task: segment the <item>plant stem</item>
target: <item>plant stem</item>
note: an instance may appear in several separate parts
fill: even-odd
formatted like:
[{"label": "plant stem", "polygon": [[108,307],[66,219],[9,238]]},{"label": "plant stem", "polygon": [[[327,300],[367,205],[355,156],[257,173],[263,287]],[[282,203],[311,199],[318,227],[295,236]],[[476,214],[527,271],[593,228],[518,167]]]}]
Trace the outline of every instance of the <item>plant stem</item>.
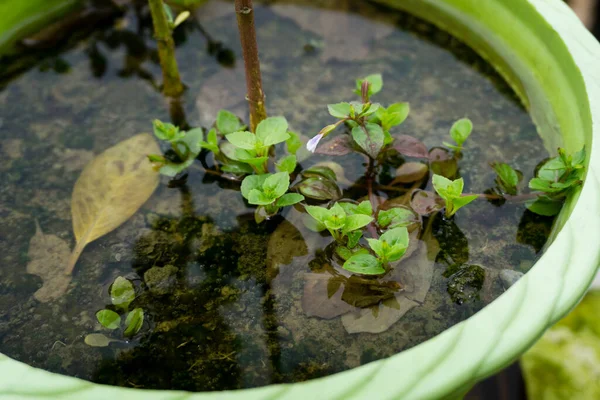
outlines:
[{"label": "plant stem", "polygon": [[256,126],[267,117],[264,101],[264,93],[262,89],[262,83],[254,19],[254,13],[252,0],[235,0],[235,9],[237,17],[241,45],[245,64],[245,68],[247,89],[247,99],[249,104],[250,114],[250,130],[255,133]]},{"label": "plant stem", "polygon": [[[368,164],[366,177],[367,183],[368,197],[372,208],[375,213],[379,206],[373,191],[374,173],[374,161],[370,156]],[[373,238],[378,239],[379,237],[374,221],[367,225],[367,229],[372,237]]]},{"label": "plant stem", "polygon": [[529,200],[534,199],[545,193],[542,192],[534,192],[525,194],[517,195],[505,195],[483,194],[477,194],[469,193],[463,194],[463,196],[472,195],[477,195],[480,199],[493,200],[504,200],[508,202],[515,202],[515,203],[528,201]]},{"label": "plant stem", "polygon": [[183,91],[183,83],[182,85],[175,54],[175,47],[170,25],[169,24],[162,0],[148,0],[154,26],[155,38],[157,40],[159,57],[163,76],[163,92],[166,96],[173,97],[180,95]]}]

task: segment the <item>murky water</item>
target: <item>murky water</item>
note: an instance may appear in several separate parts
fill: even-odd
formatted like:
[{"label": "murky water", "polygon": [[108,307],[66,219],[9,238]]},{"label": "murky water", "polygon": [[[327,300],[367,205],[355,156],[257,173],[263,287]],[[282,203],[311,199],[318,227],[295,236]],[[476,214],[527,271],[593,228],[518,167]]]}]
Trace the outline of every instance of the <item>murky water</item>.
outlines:
[{"label": "murky water", "polygon": [[[199,162],[190,170],[186,184],[170,188],[165,177],[150,200],[123,226],[90,244],[82,254],[66,293],[55,300],[33,297],[43,283],[38,276],[26,273],[37,223],[43,233],[72,248],[74,242],[69,204],[73,185],[86,163],[106,148],[140,132],[151,131],[151,119],[170,120],[169,108],[157,88],[160,78],[149,18],[141,8],[127,7],[122,16],[103,22],[99,29],[63,52],[44,51],[45,58],[13,80],[4,79],[0,97],[0,352],[37,367],[102,383],[141,388],[204,390],[232,389],[306,380],[352,368],[415,346],[474,314],[504,291],[501,270],[527,271],[540,254],[553,221],[527,213],[522,203],[497,206],[479,200],[459,212],[451,223],[436,216],[398,278],[407,287],[400,298],[382,285],[365,291],[365,287],[336,276],[326,248],[332,239],[308,231],[294,208],[258,227],[253,221],[253,209],[243,202],[235,184],[206,173]],[[385,89],[376,99],[385,104],[410,101],[411,115],[396,133],[413,135],[431,146],[440,145],[454,120],[468,116],[476,126],[459,168],[468,191],[481,192],[495,185],[490,161],[505,162],[522,171],[526,182],[545,153],[530,118],[509,89],[483,61],[453,38],[408,15],[375,8],[359,1],[273,2],[257,6],[256,15],[268,112],[286,116],[293,130],[310,137],[331,120],[324,105],[353,98],[354,78],[381,71]],[[197,12],[198,25],[190,21],[177,32],[177,54],[187,89],[183,103],[186,122],[192,126],[209,126],[221,107],[245,116],[243,70],[232,4],[210,1]],[[121,332],[102,329],[94,313],[112,304],[107,290],[118,275],[132,280],[137,294],[132,306],[143,308],[146,318],[138,335],[126,341]],[[365,170],[363,157],[357,155],[336,159],[316,155],[301,162],[303,169],[323,160],[341,163],[346,195],[365,196],[359,184]],[[116,340],[104,349],[85,345],[85,336],[96,331]],[[374,311],[350,306],[372,306],[394,298],[397,302]],[[480,265],[451,276],[455,265]],[[373,325],[390,327],[381,333],[363,332]],[[394,197],[388,192],[380,191],[381,198]]]}]

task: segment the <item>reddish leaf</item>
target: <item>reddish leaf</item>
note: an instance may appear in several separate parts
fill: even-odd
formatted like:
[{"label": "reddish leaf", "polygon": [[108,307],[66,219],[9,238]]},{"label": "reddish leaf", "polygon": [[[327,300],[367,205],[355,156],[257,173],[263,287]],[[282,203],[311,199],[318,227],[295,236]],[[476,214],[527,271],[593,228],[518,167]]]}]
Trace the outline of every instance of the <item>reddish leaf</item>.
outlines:
[{"label": "reddish leaf", "polygon": [[437,147],[431,149],[429,153],[430,165],[432,172],[435,174],[441,175],[449,179],[453,179],[457,174],[458,170],[458,166],[457,161],[450,152],[446,149]]},{"label": "reddish leaf", "polygon": [[444,205],[443,200],[436,194],[432,192],[421,190],[420,189],[414,191],[411,198],[411,208],[417,213],[423,216],[426,216],[434,212],[438,211],[442,209]]},{"label": "reddish leaf", "polygon": [[319,154],[337,156],[341,156],[349,154],[353,151],[351,138],[347,135],[341,135],[323,144],[316,149],[315,153]]},{"label": "reddish leaf", "polygon": [[399,135],[394,141],[392,147],[405,156],[421,158],[429,158],[429,153],[426,146],[419,140],[411,136],[405,135]]}]

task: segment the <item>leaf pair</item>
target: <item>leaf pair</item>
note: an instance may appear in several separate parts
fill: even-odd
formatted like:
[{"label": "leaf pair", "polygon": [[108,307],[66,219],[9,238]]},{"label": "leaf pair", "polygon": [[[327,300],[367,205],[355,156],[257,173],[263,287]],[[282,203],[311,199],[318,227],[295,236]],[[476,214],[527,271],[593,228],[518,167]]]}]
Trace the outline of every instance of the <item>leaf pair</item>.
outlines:
[{"label": "leaf pair", "polygon": [[446,209],[446,216],[450,217],[456,213],[461,208],[465,206],[477,198],[477,195],[462,196],[462,192],[464,187],[464,180],[460,178],[453,181],[446,178],[440,175],[433,175],[433,187],[440,197],[445,201]]},{"label": "leaf pair", "polygon": [[301,172],[303,179],[298,183],[296,187],[304,196],[317,200],[337,200],[341,195],[341,191],[336,183],[337,179],[337,175],[331,168],[323,166],[315,166]]},{"label": "leaf pair", "polygon": [[280,172],[273,174],[249,175],[244,179],[241,186],[241,190],[243,197],[247,199],[250,204],[259,205],[259,211],[255,214],[258,223],[262,221],[259,217],[264,209],[266,216],[276,214],[279,208],[292,205],[304,200],[304,196],[296,193],[286,193],[289,187],[290,181],[289,173],[285,172]]},{"label": "leaf pair", "polygon": [[376,257],[371,254],[358,253],[349,258],[344,264],[343,268],[351,272],[368,275],[378,275],[387,272],[384,266],[388,263],[400,260],[405,254],[409,244],[409,237],[407,229],[403,227],[387,230],[379,239],[367,238],[370,247],[376,255]]},{"label": "leaf pair", "polygon": [[585,147],[573,155],[567,155],[564,149],[558,148],[559,155],[545,162],[539,169],[535,177],[529,181],[529,189],[543,192],[545,194],[534,201],[531,201],[526,204],[530,210],[541,215],[552,216],[557,214],[560,210],[562,206],[562,200],[574,190],[582,184],[586,154]]},{"label": "leaf pair", "polygon": [[443,142],[444,145],[452,149],[457,151],[461,151],[464,143],[468,138],[472,132],[473,128],[473,125],[470,119],[464,118],[455,122],[452,126],[450,130],[450,134],[451,138],[455,141],[456,145],[453,145],[447,142]]},{"label": "leaf pair", "polygon": [[178,159],[177,163],[160,155],[152,154],[148,156],[149,160],[157,166],[161,174],[172,177],[188,168],[198,156],[202,149],[204,148],[217,154],[219,153],[218,138],[217,133],[215,129],[211,129],[207,135],[206,142],[204,139],[204,133],[202,128],[196,128],[186,132],[171,124],[155,120],[153,122],[154,134],[158,139],[169,142]]},{"label": "leaf pair", "polygon": [[290,140],[291,136],[288,132],[288,123],[284,117],[270,117],[260,122],[257,127],[255,134],[248,131],[238,131],[226,135],[226,138],[235,148],[227,147],[223,148],[224,154],[233,160],[240,161],[250,165],[262,173],[266,172],[266,165],[268,158],[270,146]]},{"label": "leaf pair", "polygon": [[345,203],[336,203],[329,209],[317,206],[305,206],[306,210],[311,217],[316,220],[318,225],[317,230],[327,229],[338,242],[342,242],[345,236],[348,240],[348,247],[354,247],[362,235],[361,229],[373,221],[371,205],[367,200],[354,207]]},{"label": "leaf pair", "polygon": [[[130,281],[122,277],[117,277],[111,286],[110,292],[112,304],[123,311],[127,311],[130,304],[135,298],[135,291]],[[143,324],[144,318],[144,311],[140,308],[135,308],[127,314],[124,323],[124,336],[131,337],[138,333]],[[99,323],[107,329],[114,330],[121,326],[121,316],[114,311],[107,309],[97,311],[96,316]]]}]

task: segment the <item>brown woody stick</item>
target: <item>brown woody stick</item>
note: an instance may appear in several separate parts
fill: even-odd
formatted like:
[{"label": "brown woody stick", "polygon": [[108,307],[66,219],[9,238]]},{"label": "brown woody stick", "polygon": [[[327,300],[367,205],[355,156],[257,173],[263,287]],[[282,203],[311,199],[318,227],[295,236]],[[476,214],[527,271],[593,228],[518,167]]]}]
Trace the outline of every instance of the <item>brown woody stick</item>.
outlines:
[{"label": "brown woody stick", "polygon": [[254,13],[252,0],[235,0],[235,7],[240,35],[240,40],[245,64],[245,68],[247,89],[247,99],[249,104],[250,114],[250,130],[255,133],[256,126],[267,117],[264,102],[264,94],[262,88],[262,84],[254,19]]}]

